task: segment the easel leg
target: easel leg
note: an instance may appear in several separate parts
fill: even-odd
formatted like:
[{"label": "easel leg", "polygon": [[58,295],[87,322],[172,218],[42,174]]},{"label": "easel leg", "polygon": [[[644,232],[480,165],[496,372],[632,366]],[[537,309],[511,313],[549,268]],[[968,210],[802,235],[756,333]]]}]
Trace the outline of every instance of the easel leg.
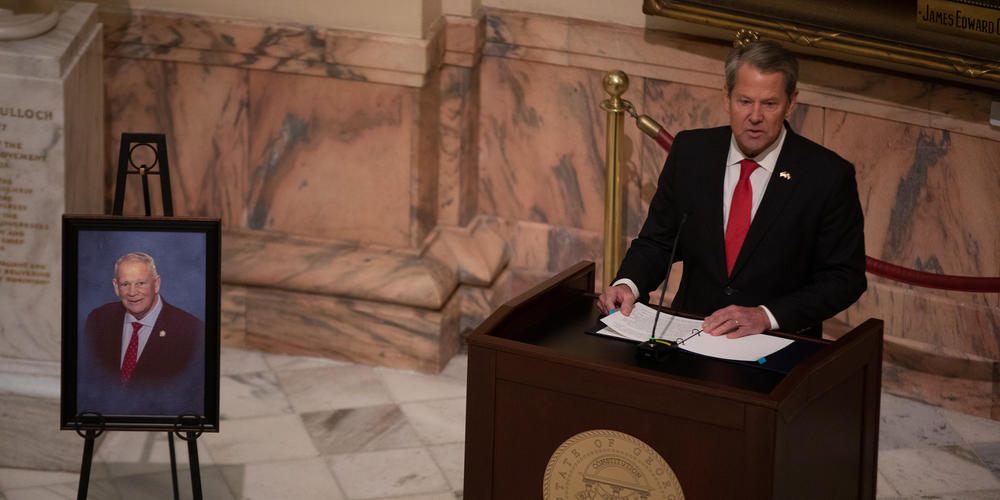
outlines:
[{"label": "easel leg", "polygon": [[90,471],[91,471],[92,458],[96,433],[94,430],[86,430],[85,445],[83,453],[77,499],[80,500],[86,500],[88,493]]},{"label": "easel leg", "polygon": [[172,432],[168,432],[168,438],[170,458],[171,474],[174,500],[179,500],[179,492],[177,474],[176,463],[175,446]]},{"label": "easel leg", "polygon": [[202,500],[202,490],[201,486],[199,465],[197,447],[197,440],[198,434],[191,432],[187,432],[187,440],[191,473],[192,490],[193,500]]}]

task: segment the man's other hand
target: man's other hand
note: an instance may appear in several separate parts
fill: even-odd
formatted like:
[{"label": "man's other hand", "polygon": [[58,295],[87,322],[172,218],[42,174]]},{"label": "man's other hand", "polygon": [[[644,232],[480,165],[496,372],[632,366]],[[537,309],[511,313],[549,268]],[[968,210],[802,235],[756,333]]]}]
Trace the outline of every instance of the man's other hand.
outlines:
[{"label": "man's other hand", "polygon": [[604,314],[610,314],[612,310],[618,310],[627,316],[631,313],[636,299],[628,285],[620,284],[621,285],[607,287],[598,299],[598,306]]},{"label": "man's other hand", "polygon": [[731,305],[716,311],[707,317],[703,323],[703,331],[714,336],[725,335],[729,338],[738,338],[761,333],[770,328],[771,324],[767,314],[762,307],[746,307]]}]

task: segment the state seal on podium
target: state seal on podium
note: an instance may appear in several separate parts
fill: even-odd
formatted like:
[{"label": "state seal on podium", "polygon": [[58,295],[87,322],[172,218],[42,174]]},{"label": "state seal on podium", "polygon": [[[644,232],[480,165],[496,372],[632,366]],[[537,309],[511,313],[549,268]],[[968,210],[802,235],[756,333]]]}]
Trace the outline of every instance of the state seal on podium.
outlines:
[{"label": "state seal on podium", "polygon": [[650,446],[636,437],[615,430],[597,429],[576,434],[562,443],[549,459],[543,479],[543,500],[600,500],[609,499],[662,500],[681,500],[685,497],[675,474],[666,461]]}]

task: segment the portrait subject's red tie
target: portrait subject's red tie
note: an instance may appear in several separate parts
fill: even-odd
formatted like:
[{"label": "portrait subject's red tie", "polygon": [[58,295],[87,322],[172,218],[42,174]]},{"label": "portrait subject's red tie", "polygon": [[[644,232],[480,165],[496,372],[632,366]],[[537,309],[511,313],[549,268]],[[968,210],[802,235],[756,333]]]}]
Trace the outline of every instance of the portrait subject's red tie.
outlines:
[{"label": "portrait subject's red tie", "polygon": [[752,172],[759,166],[755,161],[743,158],[740,162],[741,169],[738,182],[733,193],[725,235],[725,243],[727,271],[731,275],[733,267],[750,226],[753,194],[749,178]]},{"label": "portrait subject's red tie", "polygon": [[139,331],[143,325],[139,322],[133,322],[132,324],[133,330],[125,355],[121,368],[121,381],[123,384],[127,382],[131,376],[137,362],[138,344]]}]

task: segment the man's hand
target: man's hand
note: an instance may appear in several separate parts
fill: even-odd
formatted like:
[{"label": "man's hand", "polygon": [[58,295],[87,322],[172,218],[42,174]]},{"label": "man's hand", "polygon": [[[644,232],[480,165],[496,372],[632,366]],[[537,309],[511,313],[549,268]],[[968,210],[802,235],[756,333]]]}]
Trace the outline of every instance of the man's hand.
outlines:
[{"label": "man's hand", "polygon": [[624,315],[628,316],[632,311],[636,299],[628,285],[620,284],[620,285],[608,287],[601,295],[598,300],[598,306],[604,314],[609,314],[612,309],[620,310]]},{"label": "man's hand", "polygon": [[771,324],[766,312],[760,307],[744,307],[732,305],[716,311],[707,317],[703,323],[703,331],[714,336],[726,334],[728,338],[738,338],[761,333],[770,328]]}]

